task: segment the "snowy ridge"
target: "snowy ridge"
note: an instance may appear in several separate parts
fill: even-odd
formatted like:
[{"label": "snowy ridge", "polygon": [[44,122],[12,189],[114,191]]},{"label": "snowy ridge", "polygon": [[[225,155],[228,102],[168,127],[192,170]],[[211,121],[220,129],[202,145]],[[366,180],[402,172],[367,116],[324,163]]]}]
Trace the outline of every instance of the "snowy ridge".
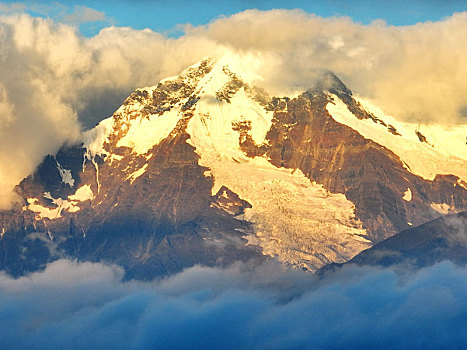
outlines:
[{"label": "snowy ridge", "polygon": [[[189,67],[178,76],[164,79],[156,86],[137,89],[112,116],[102,121],[93,129],[86,132],[83,136],[83,146],[90,157],[103,154],[110,155],[113,159],[120,160],[112,154],[112,150],[105,146],[109,141],[110,135],[119,139],[114,147],[130,147],[135,154],[144,154],[168,136],[182,116],[181,108],[187,101],[203,76],[204,70],[208,71],[213,63],[211,59],[205,59]],[[158,88],[165,94],[165,103],[157,106],[157,110],[153,110],[154,104],[153,95]],[[176,90],[177,85],[184,85],[183,89]]]},{"label": "snowy ridge", "polygon": [[410,202],[412,199],[412,193],[410,189],[411,188],[407,188],[407,189],[404,193],[403,199],[408,202]]},{"label": "snowy ridge", "polygon": [[68,199],[57,198],[53,198],[49,192],[44,193],[43,197],[50,200],[53,204],[53,208],[46,207],[38,203],[39,200],[36,198],[27,198],[28,205],[22,209],[31,211],[36,213],[36,219],[40,219],[47,218],[53,220],[61,217],[62,212],[65,211],[72,213],[76,212],[80,210],[79,203],[84,201],[91,200],[95,197],[89,185],[84,185],[76,190],[75,194],[69,196]]},{"label": "snowy ridge", "polygon": [[104,148],[104,144],[107,140],[112,131],[114,120],[112,116],[103,120],[95,127],[85,132],[82,137],[83,144],[83,148],[86,148],[88,159],[96,155],[105,153]]},{"label": "snowy ridge", "polygon": [[127,176],[126,180],[130,180],[130,183],[132,183],[139,177],[144,174],[148,166],[148,164],[146,163],[140,168],[135,171],[129,175]]},{"label": "snowy ridge", "polygon": [[[360,120],[350,112],[345,103],[335,95],[331,95],[333,102],[328,103],[327,109],[332,117],[338,122],[348,126],[355,130],[364,137],[370,139],[395,153],[399,157],[410,172],[425,179],[433,180],[437,174],[452,174],[467,182],[467,147],[466,143],[467,125],[452,126],[436,125],[422,125],[400,122],[384,113],[365,99],[357,99],[366,110],[395,128],[400,135],[396,135],[388,131],[387,127],[367,119]],[[421,141],[424,137],[427,141]]]},{"label": "snowy ridge", "polygon": [[74,182],[75,182],[73,178],[70,170],[63,168],[61,164],[56,160],[57,167],[57,171],[58,170],[63,183],[64,183],[72,187],[74,186]]},{"label": "snowy ridge", "polygon": [[160,116],[156,115],[146,119],[140,119],[132,124],[125,135],[117,142],[117,147],[128,147],[132,149],[135,154],[145,154],[153,147],[158,144],[170,134],[170,133],[175,127],[180,117],[179,113],[180,111],[180,105],[177,105],[176,107],[166,112]]},{"label": "snowy ridge", "polygon": [[217,95],[231,80],[224,68],[226,63],[226,58],[217,64],[210,74],[206,75],[200,83],[196,93],[203,97],[196,104],[195,114],[188,126],[187,131],[190,135],[192,140],[196,140],[193,145],[197,148],[203,149],[204,154],[209,153],[211,157],[230,159],[235,158],[247,158],[239,148],[239,133],[232,128],[235,123],[241,121],[251,121],[251,135],[256,144],[264,143],[267,131],[271,128],[273,113],[265,111],[259,103],[251,99],[243,86],[227,101],[218,99]]},{"label": "snowy ridge", "polygon": [[202,96],[196,106],[195,114],[188,124],[187,131],[190,136],[189,143],[193,145],[201,158],[199,164],[208,167],[215,183],[211,193],[216,193],[222,186],[226,186],[252,205],[252,209],[247,209],[244,218],[255,224],[256,237],[248,237],[249,243],[260,244],[264,254],[276,257],[281,261],[314,270],[329,262],[336,261],[341,262],[346,261],[362,250],[370,247],[370,242],[362,237],[366,232],[354,216],[354,206],[344,195],[328,193],[322,186],[312,183],[300,171],[274,167],[267,159],[262,157],[248,158],[239,147],[239,133],[232,128],[234,123],[243,120],[251,124],[251,135],[256,144],[262,144],[271,125],[273,113],[267,111],[256,101],[250,97],[243,86],[228,101],[216,99],[217,94],[229,81],[229,77],[224,68],[228,63],[225,58],[201,81],[197,92]]}]

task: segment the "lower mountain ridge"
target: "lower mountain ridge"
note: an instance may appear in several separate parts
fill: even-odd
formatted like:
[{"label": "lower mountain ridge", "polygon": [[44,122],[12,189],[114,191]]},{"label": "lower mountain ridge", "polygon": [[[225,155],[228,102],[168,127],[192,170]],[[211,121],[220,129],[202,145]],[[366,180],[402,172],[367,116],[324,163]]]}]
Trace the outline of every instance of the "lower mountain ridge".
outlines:
[{"label": "lower mountain ridge", "polygon": [[[0,212],[0,268],[15,277],[40,269],[53,260],[63,258],[114,263],[125,267],[127,278],[149,279],[174,273],[193,265],[223,266],[239,261],[274,259],[291,266],[314,271],[328,264],[346,262],[380,242],[395,235],[394,240],[418,229],[406,230],[447,214],[467,210],[467,152],[465,142],[467,128],[447,129],[398,122],[356,96],[333,74],[326,71],[311,89],[293,97],[271,97],[253,85],[248,73],[237,59],[226,57],[218,60],[206,59],[188,68],[178,76],[163,80],[156,86],[135,90],[112,116],[84,134],[80,144],[66,145],[56,154],[47,156],[33,173],[14,189],[22,201],[10,210]],[[419,232],[421,242],[430,235]]]},{"label": "lower mountain ridge", "polygon": [[426,267],[445,260],[447,260],[463,266],[467,263],[467,212],[460,212],[462,213],[447,215],[439,218],[414,228],[406,230],[364,251],[353,258],[350,262],[361,265],[370,265],[391,266],[400,264],[418,267]]},{"label": "lower mountain ridge", "polygon": [[398,268],[404,271],[426,267],[445,261],[449,261],[460,266],[467,264],[467,234],[466,230],[467,222],[467,212],[446,215],[416,227],[401,232],[363,251],[346,263],[342,264],[333,263],[325,266],[318,270],[318,275],[324,275],[348,264],[388,267]]}]

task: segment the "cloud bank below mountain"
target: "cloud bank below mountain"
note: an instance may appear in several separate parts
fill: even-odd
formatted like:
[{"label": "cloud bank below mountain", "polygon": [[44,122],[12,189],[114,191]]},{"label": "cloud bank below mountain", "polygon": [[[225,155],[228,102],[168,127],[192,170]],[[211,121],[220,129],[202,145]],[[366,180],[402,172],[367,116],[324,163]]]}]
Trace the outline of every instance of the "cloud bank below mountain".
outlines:
[{"label": "cloud bank below mountain", "polygon": [[390,269],[383,269],[349,266],[323,280],[301,272],[281,270],[276,266],[263,266],[253,269],[241,264],[227,269],[195,267],[159,282],[121,282],[122,271],[119,267],[60,260],[48,265],[44,271],[14,280],[3,274],[0,279],[0,340],[4,349],[48,349],[53,348],[84,349],[95,348],[104,349],[193,348],[214,349],[265,348],[269,349],[324,348],[334,349],[371,348],[428,349],[433,348],[462,348],[467,342],[464,326],[466,313],[467,269],[443,263],[401,277]]},{"label": "cloud bank below mountain", "polygon": [[[429,22],[403,27],[388,26],[384,22],[376,21],[368,25],[357,24],[348,18],[322,18],[296,10],[277,10],[267,11],[249,10],[229,17],[217,19],[204,26],[185,26],[183,35],[178,38],[169,38],[153,31],[128,28],[107,27],[94,37],[86,38],[80,35],[75,27],[47,19],[15,14],[0,16],[0,65],[9,68],[0,70],[0,208],[7,208],[13,199],[12,188],[35,168],[46,153],[54,153],[66,140],[76,140],[82,127],[90,127],[113,112],[134,88],[157,84],[160,79],[177,74],[186,67],[206,56],[219,56],[226,52],[233,52],[247,59],[249,69],[258,76],[257,85],[265,87],[271,94],[286,95],[311,87],[319,70],[333,70],[355,92],[370,98],[388,113],[404,119],[420,122],[464,123],[467,112],[467,82],[464,78],[467,74],[467,42],[463,39],[467,28],[467,13],[458,13],[439,22]],[[94,18],[105,18],[105,14],[93,14]]]}]

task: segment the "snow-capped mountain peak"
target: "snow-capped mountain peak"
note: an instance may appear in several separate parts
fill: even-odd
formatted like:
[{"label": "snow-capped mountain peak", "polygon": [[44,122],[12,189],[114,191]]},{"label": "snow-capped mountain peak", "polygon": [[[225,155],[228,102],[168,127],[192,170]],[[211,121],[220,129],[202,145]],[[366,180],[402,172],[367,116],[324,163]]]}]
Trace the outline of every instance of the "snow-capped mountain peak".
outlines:
[{"label": "snow-capped mountain peak", "polygon": [[[439,129],[441,134],[431,133],[429,127],[402,123],[376,109],[364,99],[358,98],[331,72],[326,72],[306,91],[294,98],[270,96],[254,84],[261,80],[235,56],[228,55],[218,59],[205,58],[176,76],[164,79],[154,86],[135,90],[112,116],[84,134],[82,146],[63,150],[39,167],[35,174],[21,182],[18,191],[26,199],[19,216],[31,224],[20,233],[26,236],[43,229],[51,257],[62,249],[71,254],[107,254],[103,246],[111,246],[110,251],[124,249],[125,253],[117,258],[109,252],[110,261],[122,259],[124,266],[148,269],[159,275],[198,262],[212,264],[219,259],[227,261],[268,256],[288,264],[314,271],[327,263],[348,261],[356,254],[377,242],[413,225],[418,225],[445,213],[467,209],[466,158],[464,128]],[[12,237],[10,224],[4,224],[4,237]],[[72,250],[77,243],[80,251]]]}]

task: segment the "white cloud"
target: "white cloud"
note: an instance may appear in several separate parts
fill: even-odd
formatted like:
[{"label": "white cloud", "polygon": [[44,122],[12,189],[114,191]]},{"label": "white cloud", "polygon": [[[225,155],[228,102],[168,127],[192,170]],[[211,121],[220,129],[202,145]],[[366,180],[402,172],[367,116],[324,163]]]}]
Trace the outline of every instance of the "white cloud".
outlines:
[{"label": "white cloud", "polygon": [[265,82],[272,84],[276,91],[309,87],[316,69],[332,70],[346,82],[352,90],[372,98],[388,112],[402,118],[425,121],[430,120],[457,122],[466,112],[467,84],[463,78],[467,73],[467,67],[464,63],[467,58],[467,43],[464,39],[464,34],[467,29],[467,13],[458,13],[439,22],[429,22],[403,27],[388,26],[382,21],[376,21],[368,25],[355,24],[348,18],[321,18],[298,11],[275,10],[267,12],[250,10],[214,22],[205,27],[189,28],[189,35],[203,36],[238,50],[257,52],[266,58],[271,58],[272,65],[264,65]]}]

